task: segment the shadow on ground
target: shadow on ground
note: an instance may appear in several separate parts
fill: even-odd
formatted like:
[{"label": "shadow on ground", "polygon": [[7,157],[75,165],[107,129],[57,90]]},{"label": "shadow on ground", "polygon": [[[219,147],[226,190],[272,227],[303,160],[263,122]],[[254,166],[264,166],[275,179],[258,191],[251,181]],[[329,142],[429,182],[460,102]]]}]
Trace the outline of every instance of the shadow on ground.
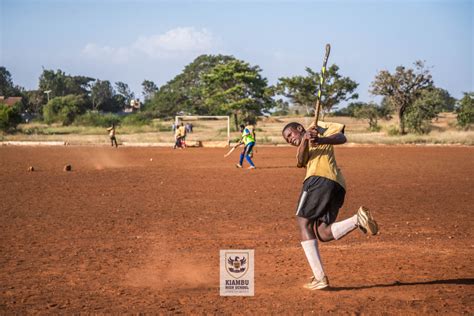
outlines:
[{"label": "shadow on ground", "polygon": [[366,285],[362,286],[348,287],[332,287],[328,290],[333,291],[358,290],[377,288],[396,287],[403,286],[426,285],[448,284],[461,285],[474,285],[474,278],[464,278],[462,279],[456,279],[436,280],[417,282],[404,282],[396,281],[392,283],[384,284]]}]

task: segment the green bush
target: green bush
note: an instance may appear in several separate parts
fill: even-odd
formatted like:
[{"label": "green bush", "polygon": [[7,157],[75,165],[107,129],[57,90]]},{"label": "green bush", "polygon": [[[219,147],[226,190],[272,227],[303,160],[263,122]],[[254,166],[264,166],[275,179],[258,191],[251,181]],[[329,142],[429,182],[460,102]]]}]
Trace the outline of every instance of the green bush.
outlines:
[{"label": "green bush", "polygon": [[403,119],[405,121],[405,125],[409,131],[419,134],[428,134],[431,130],[431,120],[437,116],[435,107],[428,105],[422,103],[417,100],[413,105],[409,107],[404,116]]},{"label": "green bush", "polygon": [[125,116],[122,120],[122,125],[133,126],[142,126],[150,124],[152,120],[152,116],[147,113],[135,113]]},{"label": "green bush", "polygon": [[48,124],[59,122],[66,126],[72,124],[77,116],[83,112],[85,108],[86,102],[83,96],[77,95],[69,95],[62,97],[56,97],[50,100],[43,109],[43,115],[44,121]]},{"label": "green bush", "polygon": [[74,121],[76,117],[76,116],[80,114],[80,108],[76,106],[71,104],[63,107],[61,109],[58,116],[63,125],[66,126],[71,125]]},{"label": "green bush", "polygon": [[466,130],[470,128],[470,125],[474,123],[474,93],[472,92],[470,93],[465,93],[463,98],[459,101],[459,104],[456,110],[457,114],[457,118],[458,124],[461,128],[466,129]]},{"label": "green bush", "polygon": [[403,118],[405,125],[409,131],[419,134],[426,134],[430,132],[432,119],[436,118],[441,109],[445,107],[448,102],[441,89],[426,89],[422,91],[420,96],[407,109]]},{"label": "green bush", "polygon": [[22,120],[18,104],[16,104],[13,106],[9,106],[0,104],[0,130],[4,132],[9,132],[15,129],[19,123],[21,123]]},{"label": "green bush", "polygon": [[75,121],[75,125],[85,126],[102,127],[108,127],[112,125],[112,124],[119,125],[121,119],[117,114],[107,113],[103,114],[95,111],[89,111],[82,115],[77,117]]},{"label": "green bush", "polygon": [[376,104],[372,103],[365,103],[359,102],[359,105],[353,109],[353,113],[352,114],[355,118],[362,119],[367,119],[369,124],[369,130],[372,131],[380,131],[380,128],[378,124],[379,112],[378,107]]},{"label": "green bush", "polygon": [[392,136],[396,136],[400,135],[400,132],[398,127],[393,125],[392,125],[388,127],[387,131],[387,135]]}]

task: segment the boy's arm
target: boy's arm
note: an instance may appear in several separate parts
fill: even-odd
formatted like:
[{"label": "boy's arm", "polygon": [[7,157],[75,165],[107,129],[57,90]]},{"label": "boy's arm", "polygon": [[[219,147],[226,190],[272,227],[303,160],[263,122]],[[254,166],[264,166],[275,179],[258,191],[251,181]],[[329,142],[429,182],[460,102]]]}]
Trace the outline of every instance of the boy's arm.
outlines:
[{"label": "boy's arm", "polygon": [[298,145],[297,156],[297,168],[301,168],[305,167],[308,160],[309,152],[309,143],[311,135],[309,132],[306,132],[299,146]]},{"label": "boy's arm", "polygon": [[311,137],[311,141],[312,145],[323,144],[329,144],[333,145],[344,144],[347,140],[345,136],[342,132],[337,133],[326,137],[321,137],[316,134],[312,134]]}]

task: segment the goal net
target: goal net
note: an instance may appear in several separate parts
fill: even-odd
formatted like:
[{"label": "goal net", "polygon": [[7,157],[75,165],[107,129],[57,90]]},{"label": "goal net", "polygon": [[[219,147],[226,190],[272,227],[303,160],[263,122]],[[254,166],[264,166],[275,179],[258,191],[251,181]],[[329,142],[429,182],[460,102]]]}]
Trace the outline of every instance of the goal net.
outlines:
[{"label": "goal net", "polygon": [[175,125],[178,126],[182,123],[187,128],[186,143],[188,144],[195,143],[199,143],[199,146],[208,147],[225,147],[229,145],[230,141],[230,116],[198,116],[180,115],[175,117]]}]

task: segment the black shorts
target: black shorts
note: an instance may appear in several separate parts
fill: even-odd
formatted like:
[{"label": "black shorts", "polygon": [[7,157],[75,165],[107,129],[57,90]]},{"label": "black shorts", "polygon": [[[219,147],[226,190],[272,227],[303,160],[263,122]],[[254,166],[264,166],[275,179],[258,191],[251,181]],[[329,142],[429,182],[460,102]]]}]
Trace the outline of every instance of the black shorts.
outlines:
[{"label": "black shorts", "polygon": [[345,190],[339,183],[323,177],[313,176],[305,180],[298,204],[296,215],[305,218],[315,220],[319,220],[328,224],[332,224],[336,220],[338,213],[344,202],[345,194]]}]

